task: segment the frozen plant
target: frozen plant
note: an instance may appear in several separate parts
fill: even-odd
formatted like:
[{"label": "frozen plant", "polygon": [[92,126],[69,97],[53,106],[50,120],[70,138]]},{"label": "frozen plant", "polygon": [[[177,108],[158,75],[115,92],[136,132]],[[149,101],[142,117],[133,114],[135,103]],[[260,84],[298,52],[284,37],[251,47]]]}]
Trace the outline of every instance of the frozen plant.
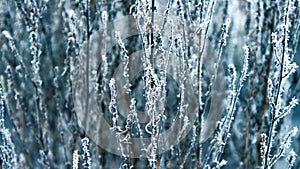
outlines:
[{"label": "frozen plant", "polygon": [[0,144],[2,168],[154,168],[158,169],[171,168],[220,168],[224,169],[239,168],[251,169],[256,168],[271,169],[300,167],[299,154],[300,150],[298,129],[299,121],[299,56],[300,0],[271,1],[227,0],[98,0],[69,0],[59,1],[37,0],[0,1],[0,79],[1,83]]}]

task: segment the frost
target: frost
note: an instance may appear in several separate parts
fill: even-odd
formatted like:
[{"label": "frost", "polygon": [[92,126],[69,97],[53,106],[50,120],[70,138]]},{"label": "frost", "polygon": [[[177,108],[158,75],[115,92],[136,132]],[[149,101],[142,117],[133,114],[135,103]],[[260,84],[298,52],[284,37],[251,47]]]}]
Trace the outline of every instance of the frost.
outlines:
[{"label": "frost", "polygon": [[13,38],[9,32],[5,30],[3,30],[2,33],[5,37],[6,38],[9,40],[13,40]]},{"label": "frost", "polygon": [[72,164],[73,168],[72,166],[73,169],[78,169],[79,167],[79,159],[78,150],[74,150],[73,155],[73,166]]},{"label": "frost", "polygon": [[82,165],[85,169],[86,168],[90,169],[91,167],[91,162],[92,160],[90,156],[91,156],[89,150],[89,139],[86,137],[81,140],[82,144],[82,148],[83,152],[82,157],[83,162]]},{"label": "frost", "polygon": [[299,59],[298,55],[300,31],[299,26],[300,0],[275,1],[183,0],[151,0],[119,1],[65,0],[61,1],[37,0],[0,1],[0,77],[1,81],[0,126],[0,161],[3,168],[118,168],[126,169],[137,168],[163,169],[168,168],[197,168],[208,169],[249,168],[276,169],[282,165],[288,168],[299,168],[298,128],[299,118]]}]

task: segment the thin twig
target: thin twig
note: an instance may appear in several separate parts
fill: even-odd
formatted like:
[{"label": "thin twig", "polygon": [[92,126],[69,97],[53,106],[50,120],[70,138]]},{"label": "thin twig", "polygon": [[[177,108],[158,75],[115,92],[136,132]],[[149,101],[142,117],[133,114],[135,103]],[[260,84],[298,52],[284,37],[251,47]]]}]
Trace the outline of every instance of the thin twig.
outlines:
[{"label": "thin twig", "polygon": [[150,63],[153,62],[154,62],[154,20],[155,4],[155,0],[152,0],[152,6],[151,10],[152,8],[151,19],[151,36],[150,34],[151,38],[151,54]]},{"label": "thin twig", "polygon": [[[273,130],[275,126],[276,120],[277,122],[275,114],[276,112],[276,108],[278,107],[280,98],[280,94],[281,90],[283,77],[284,65],[284,61],[286,53],[288,33],[287,30],[287,28],[284,28],[283,48],[282,53],[281,61],[280,66],[280,72],[278,86],[276,91],[275,100],[275,105],[273,104],[271,104],[273,111],[271,115],[272,119],[271,124],[269,129],[267,146],[266,155],[264,161],[265,161],[264,166],[265,169],[268,167],[268,158],[270,151],[272,147],[271,145],[273,140]],[[288,13],[286,13],[284,20],[284,24],[285,26],[287,25],[288,17]],[[289,0],[286,5],[286,12],[287,12],[289,4]]]}]

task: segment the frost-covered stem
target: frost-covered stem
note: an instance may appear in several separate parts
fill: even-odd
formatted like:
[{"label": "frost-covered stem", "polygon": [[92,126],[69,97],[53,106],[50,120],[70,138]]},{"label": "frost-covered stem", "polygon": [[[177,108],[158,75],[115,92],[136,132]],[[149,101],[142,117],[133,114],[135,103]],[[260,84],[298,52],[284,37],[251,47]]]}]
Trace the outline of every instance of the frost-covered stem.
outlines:
[{"label": "frost-covered stem", "polygon": [[118,150],[120,151],[123,158],[126,158],[126,156],[124,152],[124,147],[123,149],[122,143],[124,142],[121,137],[121,136],[124,132],[121,128],[119,124],[120,122],[121,124],[117,107],[117,94],[116,87],[115,85],[116,81],[113,77],[110,81],[109,85],[110,91],[110,97],[111,97],[109,105],[109,112],[111,113],[112,117],[112,125],[111,129],[115,134],[117,139],[118,145]]},{"label": "frost-covered stem", "polygon": [[89,89],[89,58],[90,60],[89,51],[89,46],[90,36],[89,15],[89,0],[86,0],[85,3],[86,7],[85,11],[86,23],[86,37],[87,35],[86,44],[86,68],[85,72],[86,88],[86,92],[85,109],[84,126],[86,127],[87,122],[87,118],[89,109],[89,96],[90,98]]},{"label": "frost-covered stem", "polygon": [[151,19],[151,53],[150,62],[151,64],[154,60],[154,20],[155,4],[155,0],[152,0],[152,5],[150,6],[152,6],[151,10],[152,8]]},{"label": "frost-covered stem", "polygon": [[[33,70],[33,85],[35,93],[35,107],[37,115],[36,116],[37,123],[39,126],[40,122],[40,111],[39,106],[40,98],[38,97],[38,93],[39,89],[38,88],[40,84],[39,81],[40,80],[39,75],[39,54],[38,52],[39,50],[37,46],[38,32],[37,33],[38,28],[38,24],[37,11],[36,3],[32,2],[30,3],[33,3],[32,6],[31,19],[34,24],[30,31],[30,35],[29,35],[31,46],[30,48],[31,52],[32,57],[33,55],[33,60],[31,61]],[[40,134],[40,138],[41,140],[42,133],[41,128],[38,126]]]},{"label": "frost-covered stem", "polygon": [[288,10],[290,1],[288,0],[288,1],[285,8],[286,12],[284,19],[284,25],[283,34],[284,36],[282,46],[283,44],[282,54],[280,64],[280,72],[278,85],[275,96],[275,101],[271,106],[273,110],[271,114],[271,119],[272,119],[268,134],[268,138],[267,145],[266,154],[264,158],[265,163],[264,164],[264,169],[267,169],[269,164],[269,154],[272,147],[273,135],[274,128],[277,120],[276,119],[276,111],[280,103],[279,103],[282,87],[283,76],[284,66],[284,61],[287,53],[288,37],[288,14]]},{"label": "frost-covered stem", "polygon": [[17,49],[13,38],[10,33],[6,30],[3,30],[2,33],[7,40],[8,40],[9,46],[11,50],[14,55],[14,56],[21,66],[21,67],[25,74],[24,73],[25,78],[28,78],[31,83],[34,83],[34,81],[30,78],[29,73],[28,73],[22,58],[19,53],[18,49]]},{"label": "frost-covered stem", "polygon": [[79,169],[78,163],[79,165],[79,159],[78,150],[77,149],[73,151],[73,162],[72,169]]},{"label": "frost-covered stem", "polygon": [[289,154],[289,155],[287,159],[289,163],[288,169],[292,169],[294,165],[294,163],[295,163],[297,158],[297,154],[295,153],[293,149],[292,149]]},{"label": "frost-covered stem", "polygon": [[275,163],[283,154],[290,145],[291,143],[291,138],[295,136],[297,134],[298,130],[298,128],[296,127],[286,135],[284,139],[283,143],[281,143],[281,145],[277,153],[277,154],[274,155],[270,162],[269,167],[272,167]]},{"label": "frost-covered stem", "polygon": [[86,137],[81,140],[82,144],[82,148],[83,152],[82,157],[83,162],[82,164],[83,168],[87,168],[89,169],[91,168],[91,164],[92,160],[90,156],[92,155],[90,155],[89,146],[89,138]]},{"label": "frost-covered stem", "polygon": [[[264,5],[262,1],[257,1],[256,3],[257,9],[256,14],[257,12],[256,21],[256,40],[258,44],[263,44],[262,27],[263,29],[264,25],[263,21],[266,20],[263,15],[264,11]],[[262,111],[262,117],[265,117],[268,111],[268,89],[267,80],[264,80],[264,87],[263,92],[264,90],[263,97],[262,108],[261,113]],[[272,55],[275,51],[272,45],[269,45],[269,55],[266,59],[266,68],[265,70],[266,74],[266,78],[270,77],[272,61]],[[260,165],[263,160],[262,161],[262,157],[261,150],[262,144],[257,144],[257,155],[256,162],[257,160],[256,166]],[[257,138],[258,142],[262,142],[262,138],[263,128],[262,126],[264,122],[257,122],[257,123],[259,130],[257,136]],[[256,58],[258,58],[263,55],[262,50],[262,45],[256,45]],[[275,27],[275,21],[276,15],[273,15],[271,19],[273,24],[271,26],[271,32],[274,32]],[[276,9],[273,6],[273,10]]]},{"label": "frost-covered stem", "polygon": [[[205,47],[207,34],[210,26],[210,22],[211,23],[214,12],[214,8],[215,6],[216,0],[211,0],[213,1],[210,1],[208,9],[207,15],[210,14],[209,16],[206,16],[204,21],[203,21],[204,23],[200,23],[205,25],[205,21],[206,22],[208,22],[204,32],[204,34],[202,46],[200,50],[200,55],[202,55]],[[202,35],[203,28],[200,27],[199,30],[199,34]]]},{"label": "frost-covered stem", "polygon": [[3,93],[2,88],[2,84],[0,81],[0,126],[1,142],[0,149],[1,153],[0,154],[1,164],[0,168],[3,168],[1,167],[12,169],[17,167],[16,164],[17,161],[15,152],[15,148],[14,144],[11,139],[11,135],[9,130],[5,127],[4,108],[5,106]]},{"label": "frost-covered stem", "polygon": [[[108,39],[107,26],[108,16],[107,9],[104,9],[102,12],[102,22],[104,30],[102,35],[103,39],[103,49],[101,53],[101,57],[103,65],[103,71],[101,83],[102,88],[101,89],[101,95],[107,90],[106,85],[108,82],[109,81],[107,77],[108,73],[108,60],[106,55],[107,49],[107,45]],[[100,62],[99,68],[99,72],[101,72],[101,64]]]},{"label": "frost-covered stem", "polygon": [[143,131],[142,131],[138,116],[136,110],[136,101],[133,97],[130,101],[130,115],[131,113],[133,117],[137,124],[137,131],[138,129],[137,135],[138,133],[140,137],[139,137],[141,140],[142,146],[142,150],[146,152],[147,151],[145,143],[143,140],[144,138]]},{"label": "frost-covered stem", "polygon": [[123,72],[123,76],[125,79],[125,85],[122,87],[124,88],[126,93],[129,94],[131,90],[130,88],[131,86],[130,82],[129,78],[130,80],[129,69],[129,60],[128,51],[127,51],[123,42],[121,38],[120,32],[116,32],[115,35],[116,33],[116,38],[118,43],[121,48],[121,56],[123,56],[123,63],[124,67]]},{"label": "frost-covered stem", "polygon": [[234,99],[230,107],[229,115],[227,117],[224,123],[225,123],[224,126],[225,127],[224,130],[225,130],[224,135],[224,143],[221,148],[221,150],[218,154],[217,159],[217,161],[219,161],[224,150],[225,146],[227,143],[228,137],[229,139],[228,135],[234,115],[236,106],[238,99],[238,97],[240,93],[240,91],[243,85],[242,83],[239,83],[239,85],[238,89],[235,94],[234,97]]},{"label": "frost-covered stem", "polygon": [[147,157],[150,164],[150,167],[155,168],[156,168],[158,146],[159,128],[160,120],[162,115],[159,113],[157,108],[158,99],[160,96],[161,89],[161,85],[157,76],[154,69],[150,66],[149,66],[145,68],[145,74],[143,78],[144,79],[145,87],[145,92],[147,113],[150,118],[150,121],[146,124],[145,131],[151,135],[151,142],[148,147],[148,155]]},{"label": "frost-covered stem", "polygon": [[238,85],[235,91],[234,91],[232,100],[230,105],[229,112],[224,121],[222,125],[222,129],[223,128],[221,132],[222,132],[221,139],[223,140],[223,144],[220,145],[220,151],[218,151],[216,157],[216,161],[220,161],[221,156],[223,153],[228,139],[230,134],[229,132],[234,118],[234,114],[236,109],[236,105],[238,101],[239,96],[242,88],[244,84],[243,83],[248,75],[248,70],[249,62],[248,64],[249,54],[249,46],[246,45],[243,47],[245,51],[245,57],[242,72]]},{"label": "frost-covered stem", "polygon": [[267,142],[267,148],[264,159],[264,169],[267,169],[268,167],[269,152],[270,152],[272,141],[273,139],[272,138],[275,119],[274,121],[275,114],[274,116],[275,111],[274,110],[272,114],[271,117],[272,115],[272,120],[269,130],[268,138],[266,139],[268,139]]},{"label": "frost-covered stem", "polygon": [[[218,50],[217,56],[217,60],[214,66],[214,73],[212,76],[211,81],[209,85],[209,89],[207,93],[204,95],[209,96],[217,78],[218,70],[221,58],[223,48],[227,45],[227,41],[228,33],[231,21],[230,17],[229,19],[228,17],[223,25],[220,43]],[[224,123],[227,122],[227,123],[223,125],[225,133],[224,135],[226,138],[224,138],[226,144],[227,137],[227,134],[229,131],[231,123],[231,116],[232,118],[235,111],[235,105],[238,99],[239,91],[236,91],[236,92],[234,96],[235,97],[233,102],[231,102],[230,111],[229,109],[230,115],[229,114],[228,119],[225,120]],[[247,75],[248,59],[248,54],[250,54],[246,52],[245,61],[242,74],[240,83],[239,84],[240,88],[237,89],[239,90],[242,86],[242,84],[244,79]],[[220,156],[221,156],[223,152],[225,145],[222,145],[222,151],[217,155]],[[207,98],[204,105],[208,105],[209,99]],[[202,134],[202,133],[200,130],[200,138]],[[217,157],[218,160],[221,157]],[[246,51],[245,47],[244,48]]]},{"label": "frost-covered stem", "polygon": [[[203,50],[201,48],[201,37],[202,29],[198,34],[198,53],[197,68],[197,83],[196,83],[198,88],[198,92],[199,104],[200,108],[198,109],[201,110],[202,108],[201,103],[202,105],[201,94],[201,90],[202,92],[201,85],[201,80],[200,82],[201,78],[202,62],[202,54]],[[199,118],[200,116],[200,110],[199,112]]]},{"label": "frost-covered stem", "polygon": [[[203,119],[202,116],[203,116],[201,113],[203,101],[202,103],[202,86],[201,82],[202,68],[202,56],[203,52],[202,41],[201,37],[202,35],[202,30],[200,30],[197,35],[198,37],[198,51],[197,68],[197,83],[196,83],[198,91],[198,97],[199,107],[197,116],[198,123],[199,133],[197,133],[199,137],[198,148],[198,153],[199,159],[198,157],[198,162],[201,163],[202,153],[202,146],[201,142],[202,134],[202,124],[203,126],[202,119]],[[196,130],[195,132],[197,132]]]},{"label": "frost-covered stem", "polygon": [[42,85],[42,81],[40,77],[40,57],[42,53],[39,32],[39,27],[41,14],[41,10],[40,10],[36,1],[33,0],[29,1],[30,5],[30,18],[31,24],[28,29],[29,35],[30,49],[30,53],[33,58],[31,62],[32,66],[33,75],[32,80],[33,78],[33,86],[35,94],[35,107],[37,123],[37,127],[39,131],[38,137],[41,148],[44,149],[39,151],[43,152],[41,156],[41,162],[46,165],[48,165],[47,159],[43,153],[47,154],[48,152],[47,146],[48,146],[47,142],[48,130],[47,111],[44,110],[43,99]]},{"label": "frost-covered stem", "polygon": [[199,33],[198,36],[198,53],[197,68],[197,80],[198,94],[199,102],[200,110],[202,109],[202,105],[201,94],[202,90],[201,85],[201,81],[202,65],[202,57],[201,42],[201,33]]},{"label": "frost-covered stem", "polygon": [[170,9],[173,3],[173,1],[169,0],[168,0],[168,4],[166,10],[165,9],[163,20],[163,24],[160,30],[161,30],[163,36],[164,33],[165,27],[165,26],[167,22],[168,17],[170,12]]},{"label": "frost-covered stem", "polygon": [[[211,83],[209,85],[209,90],[207,94],[205,95],[209,96],[211,92],[213,85],[214,85],[217,78],[217,75],[219,66],[221,59],[223,49],[227,44],[227,40],[226,40],[229,35],[228,36],[229,27],[232,19],[228,18],[223,25],[221,38],[220,45],[218,49],[217,58],[217,60],[214,66],[215,71],[213,75],[212,76]],[[206,99],[205,104],[205,105],[209,105],[208,104],[209,99]]]},{"label": "frost-covered stem", "polygon": [[[199,135],[199,142],[198,153],[199,159],[198,157],[198,162],[201,163],[202,153],[202,146],[200,142],[202,137],[203,114],[201,114],[201,112],[203,104],[201,97],[202,97],[201,75],[202,73],[202,57],[204,50],[205,47],[207,34],[211,23],[214,12],[215,2],[215,0],[211,0],[209,5],[207,14],[205,14],[209,16],[205,16],[205,20],[203,22],[202,17],[203,5],[201,5],[201,10],[199,16],[199,18],[200,26],[197,34],[198,38],[198,51],[197,70],[197,83],[196,83],[198,91],[199,106],[198,115],[198,119]],[[205,28],[201,28],[202,24],[206,27]],[[207,25],[204,24],[208,21]]]}]

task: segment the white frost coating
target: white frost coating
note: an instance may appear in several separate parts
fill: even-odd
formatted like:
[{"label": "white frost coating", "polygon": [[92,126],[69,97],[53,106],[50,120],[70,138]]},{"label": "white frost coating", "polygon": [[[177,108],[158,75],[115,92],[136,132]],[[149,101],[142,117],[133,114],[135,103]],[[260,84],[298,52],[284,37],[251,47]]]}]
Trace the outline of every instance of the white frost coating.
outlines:
[{"label": "white frost coating", "polygon": [[3,30],[2,33],[5,37],[6,38],[9,40],[13,40],[13,38],[9,32],[5,30]]}]

